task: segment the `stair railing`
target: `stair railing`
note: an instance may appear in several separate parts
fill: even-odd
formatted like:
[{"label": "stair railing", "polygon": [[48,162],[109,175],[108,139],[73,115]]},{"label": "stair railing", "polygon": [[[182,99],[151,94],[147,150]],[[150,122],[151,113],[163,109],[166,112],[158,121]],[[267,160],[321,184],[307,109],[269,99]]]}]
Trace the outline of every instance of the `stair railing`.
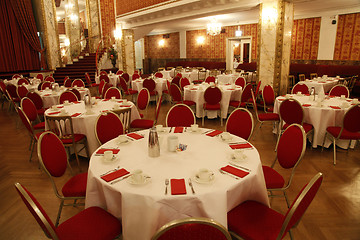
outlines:
[{"label": "stair railing", "polygon": [[114,42],[110,35],[108,35],[103,37],[99,40],[99,41],[96,52],[96,74],[98,75],[99,73],[98,64],[100,56],[100,47],[102,46],[101,50],[102,49],[107,48],[111,46]]}]

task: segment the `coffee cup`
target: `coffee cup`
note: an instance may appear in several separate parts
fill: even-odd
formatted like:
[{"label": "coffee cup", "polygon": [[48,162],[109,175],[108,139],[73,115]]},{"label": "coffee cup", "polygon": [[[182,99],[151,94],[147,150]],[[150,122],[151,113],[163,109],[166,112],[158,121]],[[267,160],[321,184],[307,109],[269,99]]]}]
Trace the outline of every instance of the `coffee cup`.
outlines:
[{"label": "coffee cup", "polygon": [[110,151],[104,151],[104,157],[105,161],[110,161],[113,157],[113,152],[109,150]]},{"label": "coffee cup", "polygon": [[175,152],[177,149],[179,144],[179,140],[177,136],[172,136],[174,135],[170,136],[167,139],[167,145],[168,151],[173,152]]},{"label": "coffee cup", "polygon": [[191,131],[195,132],[196,131],[198,130],[198,124],[192,124],[191,127]]},{"label": "coffee cup", "polygon": [[127,137],[123,135],[121,135],[117,137],[117,143],[120,144],[128,141]]},{"label": "coffee cup", "polygon": [[199,169],[199,171],[197,175],[198,178],[203,181],[210,181],[211,179],[212,174],[213,176],[212,172],[211,172],[207,169],[205,168],[201,168],[203,169]]},{"label": "coffee cup", "polygon": [[163,125],[156,125],[156,128],[157,132],[162,132],[163,130]]},{"label": "coffee cup", "polygon": [[228,140],[231,139],[231,134],[228,132],[224,132],[221,134],[221,138],[224,140]]},{"label": "coffee cup", "polygon": [[66,100],[62,103],[65,105],[69,105],[69,101],[67,100]]},{"label": "coffee cup", "polygon": [[341,99],[345,99],[345,95],[341,95],[340,99],[341,97]]},{"label": "coffee cup", "polygon": [[140,169],[136,170],[132,173],[131,177],[134,183],[143,183],[144,181],[144,176],[142,170],[138,170]]},{"label": "coffee cup", "polygon": [[234,154],[233,152],[234,158],[238,159],[242,159],[244,155],[244,150],[242,149],[238,149],[234,150]]},{"label": "coffee cup", "polygon": [[116,100],[115,96],[112,96],[111,99],[111,101],[115,101]]},{"label": "coffee cup", "polygon": [[299,96],[302,95],[302,92],[298,91],[300,92],[297,92],[298,97]]},{"label": "coffee cup", "polygon": [[352,100],[353,105],[354,104],[358,104],[359,102],[360,101],[356,98]]}]

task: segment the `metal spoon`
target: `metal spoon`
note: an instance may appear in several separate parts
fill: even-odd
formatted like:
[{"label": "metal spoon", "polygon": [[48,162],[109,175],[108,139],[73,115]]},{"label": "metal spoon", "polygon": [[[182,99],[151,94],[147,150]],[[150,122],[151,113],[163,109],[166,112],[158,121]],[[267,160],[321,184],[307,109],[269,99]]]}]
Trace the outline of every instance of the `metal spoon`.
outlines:
[{"label": "metal spoon", "polygon": [[165,192],[165,196],[167,194],[169,182],[169,179],[165,179],[165,186],[166,184]]}]

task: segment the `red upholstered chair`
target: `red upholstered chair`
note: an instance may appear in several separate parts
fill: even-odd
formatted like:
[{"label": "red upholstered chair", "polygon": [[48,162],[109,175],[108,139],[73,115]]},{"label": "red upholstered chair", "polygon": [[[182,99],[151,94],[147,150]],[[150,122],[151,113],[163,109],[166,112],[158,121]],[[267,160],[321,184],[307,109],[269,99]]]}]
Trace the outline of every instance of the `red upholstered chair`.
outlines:
[{"label": "red upholstered chair", "polygon": [[18,85],[17,90],[17,94],[20,99],[21,99],[27,95],[28,91],[28,90],[25,86],[21,85]]},{"label": "red upholstered chair", "polygon": [[71,87],[72,83],[72,81],[68,76],[64,78],[64,83],[62,84],[66,87]]},{"label": "red upholstered chair", "polygon": [[179,71],[176,75],[177,78],[178,76],[180,80],[182,77],[182,75]]},{"label": "red upholstered chair", "polygon": [[337,96],[341,97],[344,94],[347,99],[349,96],[349,92],[348,88],[344,85],[338,84],[340,85],[337,85],[331,88],[331,90],[329,92],[329,96]]},{"label": "red upholstered chair", "polygon": [[141,78],[141,77],[138,73],[134,73],[132,76],[132,80],[135,80]]},{"label": "red upholstered chair", "polygon": [[174,84],[175,84],[180,87],[180,80],[181,78],[177,76],[176,76],[172,79],[171,83]]},{"label": "red upholstered chair", "polygon": [[111,240],[121,234],[122,230],[121,222],[109,213],[99,207],[90,207],[80,212],[74,216],[68,219],[57,227],[55,227],[52,221],[35,197],[24,187],[19,183],[15,183],[15,187],[21,198],[44,232],[47,237],[53,239],[60,239],[77,240],[81,239],[94,240]]},{"label": "red upholstered chair", "polygon": [[247,107],[248,103],[251,102],[252,97],[251,94],[252,86],[249,82],[243,89],[241,96],[240,101],[232,100],[229,102],[229,106],[234,107],[232,108],[236,108],[243,107],[241,108]]},{"label": "red upholstered chair", "polygon": [[238,77],[235,81],[235,85],[242,86],[240,87],[244,88],[246,84],[246,81],[244,77]]},{"label": "red upholstered chair", "polygon": [[296,92],[301,92],[303,94],[309,94],[309,90],[306,84],[301,83],[297,83],[292,89],[291,93],[294,94],[298,93]]},{"label": "red upholstered chair", "polygon": [[17,107],[16,109],[19,116],[21,120],[25,127],[28,131],[31,139],[30,140],[30,156],[29,161],[31,161],[32,156],[34,149],[34,147],[38,140],[42,132],[36,133],[35,133],[31,123],[24,112],[20,107]]},{"label": "red upholstered chair", "polygon": [[135,95],[139,93],[138,92],[137,90],[134,90],[130,88],[129,89],[125,79],[122,77],[120,77],[120,82],[119,84],[125,96],[126,95],[131,95],[133,99],[134,94]]},{"label": "red upholstered chair", "polygon": [[170,85],[171,85],[170,81],[166,80],[166,90],[165,88],[162,92],[162,95],[167,95],[171,97],[170,92]]},{"label": "red upholstered chair", "polygon": [[81,203],[76,203],[76,201],[70,204],[65,204],[65,201],[72,201],[81,199],[85,199],[87,182],[87,172],[81,173],[74,176],[67,180],[60,190],[58,187],[58,180],[54,180],[60,178],[64,179],[64,175],[68,166],[70,166],[65,148],[61,139],[53,132],[48,131],[42,133],[39,138],[38,143],[38,156],[41,167],[50,179],[56,196],[61,200],[58,213],[56,220],[55,226],[59,225],[59,222],[63,206],[69,206],[84,205]]},{"label": "red upholstered chair", "polygon": [[72,83],[71,87],[85,87],[85,85],[83,81],[84,80],[79,79],[75,79]]},{"label": "red upholstered chair", "polygon": [[99,85],[98,90],[100,97],[102,96],[104,92],[103,91],[104,85],[105,87],[106,82],[107,81],[104,80],[100,81]]},{"label": "red upholstered chair", "polygon": [[[257,104],[255,100],[255,97],[253,92],[251,88],[250,92],[252,97],[252,101],[254,105],[254,109],[256,116],[257,119],[259,123],[260,123],[259,128],[261,128],[262,124],[266,122],[276,123],[280,121],[280,117],[279,114],[275,113],[266,113],[268,112],[262,113],[258,113]],[[256,130],[255,131],[256,133]]]},{"label": "red upholstered chair", "polygon": [[71,91],[66,91],[62,93],[61,94],[59,98],[59,104],[63,104],[65,100],[69,101],[70,102],[74,102],[78,101],[78,99],[75,93]]},{"label": "red upholstered chair", "polygon": [[[261,85],[261,81],[259,81],[256,87],[254,97],[255,95],[255,100],[258,100],[258,97],[261,92],[260,89]],[[247,103],[251,105],[253,104],[251,100],[250,102]]]},{"label": "red upholstered chair", "polygon": [[312,125],[307,123],[304,123],[304,112],[302,106],[297,100],[293,99],[286,99],[280,104],[279,111],[280,120],[278,138],[279,139],[281,135],[281,132],[285,130],[288,126],[295,123],[301,125],[304,129],[306,135],[313,133],[314,129]]},{"label": "red upholstered chair", "polygon": [[17,84],[20,85],[26,84],[27,86],[29,83],[29,82],[26,78],[22,78],[18,80]]},{"label": "red upholstered chair", "polygon": [[205,80],[206,83],[209,83],[214,82],[215,84],[215,76],[208,76]]},{"label": "red upholstered chair", "polygon": [[181,90],[183,90],[185,86],[190,85],[190,82],[188,78],[181,78],[180,80],[180,84]]},{"label": "red upholstered chair", "polygon": [[175,84],[171,84],[170,87],[170,94],[172,101],[173,104],[182,103],[190,107],[195,105],[197,104],[193,101],[189,100],[183,100],[183,94],[179,87]]},{"label": "red upholstered chair", "polygon": [[231,236],[225,227],[215,221],[211,219],[198,217],[196,218],[192,218],[176,219],[164,225],[156,232],[152,238],[152,240],[213,240],[231,240]]},{"label": "red upholstered chair", "polygon": [[336,142],[339,140],[349,140],[349,143],[348,150],[350,147],[351,140],[354,140],[359,141],[360,139],[360,124],[359,126],[360,118],[360,105],[358,104],[349,108],[345,114],[343,118],[342,125],[340,126],[331,126],[327,127],[323,142],[322,149],[322,151],[327,137],[333,142],[333,146],[334,156],[333,160],[334,166],[336,163]]},{"label": "red upholstered chair", "polygon": [[42,82],[44,78],[42,74],[40,73],[38,74],[37,74],[36,78],[41,80]]},{"label": "red upholstered chair", "polygon": [[79,91],[79,90],[76,89],[76,88],[72,88],[68,90],[72,92],[76,95],[76,96],[78,100],[81,100],[81,95]]},{"label": "red upholstered chair", "polygon": [[45,128],[45,122],[41,122],[38,116],[37,110],[35,105],[32,101],[32,100],[26,97],[24,97],[21,101],[21,105],[20,103],[21,108],[24,112],[28,118],[31,123],[34,130],[44,130]]},{"label": "red upholstered chair", "polygon": [[221,114],[221,107],[220,102],[222,98],[222,93],[220,89],[218,87],[214,86],[210,86],[205,90],[204,95],[204,102],[203,107],[204,113],[202,119],[202,125],[204,125],[204,118],[206,114],[206,111],[219,111],[220,113],[221,127],[223,124],[223,122]]},{"label": "red upholstered chair", "polygon": [[[292,124],[287,128],[281,136],[278,143],[277,147],[277,151],[276,157],[271,167],[263,166],[263,171],[267,189],[270,193],[269,197],[278,197],[284,196],[286,200],[287,205],[289,208],[289,202],[287,197],[286,190],[290,187],[295,171],[303,156],[305,152],[306,146],[306,135],[304,130],[302,126],[298,124]],[[285,169],[292,170],[286,184],[284,177],[278,172],[274,169],[276,162],[278,162],[283,173]],[[281,191],[284,195],[274,195],[272,191]]]},{"label": "red upholstered chair", "polygon": [[110,80],[107,74],[105,75],[106,74],[101,74],[99,77],[99,79],[100,83],[103,79],[107,84],[108,82],[109,84]]},{"label": "red upholstered chair", "polygon": [[155,100],[156,99],[158,94],[155,88],[156,88],[156,83],[153,78],[148,78],[143,81],[143,88],[144,88],[148,89],[150,96],[151,98],[151,96],[155,96]]},{"label": "red upholstered chair", "polygon": [[26,96],[27,97],[32,100],[33,104],[34,103],[37,110],[37,112],[39,116],[43,116],[45,111],[44,104],[43,106],[43,101],[40,95],[36,92],[28,92]]},{"label": "red upholstered chair", "polygon": [[105,98],[105,94],[108,89],[112,87],[113,87],[113,85],[109,83],[105,83],[102,89],[102,98]]},{"label": "red upholstered chair", "polygon": [[273,111],[275,98],[275,94],[272,86],[270,85],[265,85],[262,91],[262,95],[264,106],[264,110],[266,113],[268,112],[272,113]]},{"label": "red upholstered chair", "polygon": [[168,112],[166,116],[166,126],[169,127],[175,127],[179,126],[184,127],[190,127],[191,125],[196,123],[196,119],[194,114],[190,107],[184,104],[180,103],[171,107]]},{"label": "red upholstered chair", "polygon": [[[85,134],[79,134],[74,132],[73,127],[72,117],[68,115],[62,116],[58,116],[51,115],[47,116],[46,115],[47,129],[56,134],[60,139],[63,144],[68,150],[68,154],[70,157],[70,147],[75,154],[76,159],[78,166],[81,172],[80,161],[79,163],[78,153],[84,149],[86,150],[87,157],[89,157],[87,138]],[[76,145],[82,145],[81,148]]]},{"label": "red upholstered chair", "polygon": [[116,75],[121,75],[125,72],[124,71],[120,70],[117,70]]},{"label": "red upholstered chair", "polygon": [[17,88],[16,86],[12,84],[8,84],[6,87],[7,92],[9,93],[9,97],[11,98],[14,103],[20,103],[21,99],[19,97],[17,93]]},{"label": "red upholstered chair", "polygon": [[125,133],[123,124],[119,116],[113,112],[109,111],[106,112],[101,114],[100,114],[97,119],[95,125],[95,134],[98,141],[100,145],[102,145],[110,140],[111,140]]},{"label": "red upholstered chair", "polygon": [[44,81],[48,82],[55,83],[55,79],[51,76],[46,76],[48,77],[45,77]]},{"label": "red upholstered chair", "polygon": [[89,73],[86,72],[85,74],[85,78],[87,87],[98,87],[99,85],[100,84],[94,83],[92,82],[90,77]]},{"label": "red upholstered chair", "polygon": [[115,97],[115,99],[120,99],[122,98],[121,93],[121,92],[118,88],[114,87],[110,87],[109,90],[108,88],[104,95],[104,99],[112,99],[110,98]]},{"label": "red upholstered chair", "polygon": [[42,82],[41,86],[41,90],[45,90],[47,88],[52,89],[52,82],[47,81],[43,81],[45,82]]},{"label": "red upholstered chair", "polygon": [[240,137],[248,141],[249,141],[252,135],[254,126],[254,123],[252,115],[247,109],[243,108],[236,108],[230,115],[227,120],[225,127],[225,131]]},{"label": "red upholstered chair", "polygon": [[103,75],[107,75],[107,72],[103,70],[101,71],[100,72],[100,76]]},{"label": "red upholstered chair", "polygon": [[227,214],[228,228],[231,235],[236,239],[278,240],[283,239],[288,232],[292,238],[291,229],[296,227],[316,195],[321,185],[323,178],[322,173],[318,173],[312,178],[308,184],[303,187],[293,202],[290,209],[284,215],[258,202],[249,200],[238,205]]},{"label": "red upholstered chair", "polygon": [[163,74],[160,72],[156,72],[155,75],[155,77],[159,78],[163,78]]},{"label": "red upholstered chair", "polygon": [[120,76],[125,79],[124,80],[127,82],[125,83],[129,83],[130,79],[130,78],[129,74],[125,72],[126,73],[124,73]]}]

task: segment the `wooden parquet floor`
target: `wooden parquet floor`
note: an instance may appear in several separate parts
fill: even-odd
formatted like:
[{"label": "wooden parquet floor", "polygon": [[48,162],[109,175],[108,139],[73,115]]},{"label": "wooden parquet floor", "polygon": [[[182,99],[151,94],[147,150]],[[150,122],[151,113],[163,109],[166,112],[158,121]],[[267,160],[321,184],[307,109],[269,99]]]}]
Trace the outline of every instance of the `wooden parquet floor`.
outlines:
[{"label": "wooden parquet floor", "polygon": [[[298,226],[293,231],[294,239],[327,239],[331,240],[346,239],[360,239],[360,152],[359,147],[348,152],[342,150],[338,150],[338,162],[335,167],[332,163],[332,148],[326,149],[322,152],[320,148],[312,149],[308,145],[305,155],[296,172],[293,183],[288,192],[289,198],[291,202],[303,186],[318,172],[322,172],[324,176],[324,181],[320,190]],[[0,201],[0,239],[15,240],[30,239],[47,239],[42,231],[19,197],[14,187],[14,182],[20,182],[34,194],[54,222],[58,210],[59,202],[54,193],[47,175],[39,169],[36,151],[33,155],[32,159],[29,163],[29,137],[27,132],[20,122],[18,129],[16,125],[17,117],[15,112],[7,112],[7,104],[0,111]],[[275,157],[274,149],[276,138],[271,132],[272,125],[265,125],[256,132],[251,141],[258,149],[263,165],[270,165]],[[287,209],[284,198],[271,199],[271,206],[278,211],[285,213]],[[83,208],[64,207],[60,223],[78,212]],[[219,119],[215,120],[205,119],[205,127],[222,130]],[[164,125],[166,113],[170,106],[170,103],[162,103],[159,122]],[[155,104],[151,104],[146,114],[147,118],[153,118]],[[88,164],[87,159],[81,159],[82,169],[87,169]],[[286,171],[279,171],[285,175],[289,173]],[[200,126],[201,126],[201,119],[197,119]],[[77,169],[73,160],[72,165]],[[65,180],[60,179],[60,184]],[[284,239],[290,239],[288,235]],[[66,177],[70,177],[69,172]]]}]

